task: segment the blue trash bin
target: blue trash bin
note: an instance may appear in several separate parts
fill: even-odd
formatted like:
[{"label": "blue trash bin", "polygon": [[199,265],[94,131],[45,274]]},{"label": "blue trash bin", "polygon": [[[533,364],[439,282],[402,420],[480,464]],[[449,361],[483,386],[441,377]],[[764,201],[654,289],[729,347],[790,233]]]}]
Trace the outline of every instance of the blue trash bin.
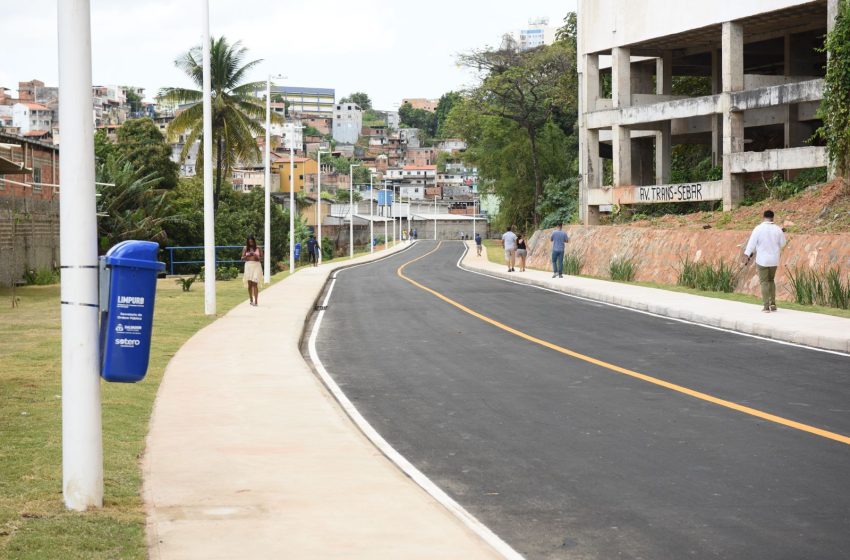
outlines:
[{"label": "blue trash bin", "polygon": [[297,242],[294,247],[294,258],[296,261],[300,259],[301,249],[301,243]]},{"label": "blue trash bin", "polygon": [[146,241],[124,241],[112,247],[101,259],[108,272],[108,291],[106,308],[102,310],[100,335],[101,347],[101,375],[106,381],[119,382],[137,382],[143,379],[148,367],[157,277],[159,272],[164,271],[165,264],[156,260],[159,247],[157,243]]}]

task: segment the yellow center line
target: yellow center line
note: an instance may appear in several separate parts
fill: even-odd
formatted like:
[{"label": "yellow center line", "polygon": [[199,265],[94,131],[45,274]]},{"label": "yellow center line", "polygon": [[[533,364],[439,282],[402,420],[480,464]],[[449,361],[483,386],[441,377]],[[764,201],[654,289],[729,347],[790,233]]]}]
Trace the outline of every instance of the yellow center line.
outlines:
[{"label": "yellow center line", "polygon": [[676,384],[591,357],[533,336],[502,323],[475,311],[452,299],[410,278],[404,274],[405,267],[430,255],[440,249],[442,241],[433,250],[403,264],[397,270],[397,276],[468,314],[509,333],[560,353],[597,366],[711,403],[778,424],[842,443],[850,445],[850,437],[798,422],[726,400]]}]

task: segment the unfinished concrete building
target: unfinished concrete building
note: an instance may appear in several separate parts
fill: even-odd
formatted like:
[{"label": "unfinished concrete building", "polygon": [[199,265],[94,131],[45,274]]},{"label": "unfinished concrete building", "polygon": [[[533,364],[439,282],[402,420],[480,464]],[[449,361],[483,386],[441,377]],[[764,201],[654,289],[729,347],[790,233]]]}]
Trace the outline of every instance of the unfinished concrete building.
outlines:
[{"label": "unfinished concrete building", "polygon": [[[826,56],[820,49],[835,18],[838,0],[579,0],[578,37],[581,209],[584,223],[595,224],[601,214],[619,205],[722,200],[724,210],[740,204],[745,180],[758,174],[827,166],[826,149],[809,139],[820,124],[816,111],[822,98]],[[702,144],[716,166],[722,166],[722,179],[671,184],[671,149],[679,144]],[[693,77],[706,88],[699,96],[674,95],[674,84],[680,90],[685,77]]]}]

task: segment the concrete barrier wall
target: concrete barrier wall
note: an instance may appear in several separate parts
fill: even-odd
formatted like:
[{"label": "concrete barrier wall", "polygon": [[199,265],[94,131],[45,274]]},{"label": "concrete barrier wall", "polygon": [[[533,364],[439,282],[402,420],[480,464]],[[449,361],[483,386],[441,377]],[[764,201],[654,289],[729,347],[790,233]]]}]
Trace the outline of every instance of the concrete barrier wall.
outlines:
[{"label": "concrete barrier wall", "polygon": [[0,197],[0,286],[9,286],[14,282],[23,279],[25,271],[46,268],[57,268],[59,264],[59,205],[58,200],[51,201],[20,197]]},{"label": "concrete barrier wall", "polygon": [[[601,226],[570,226],[565,228],[571,238],[566,252],[578,252],[584,256],[585,264],[583,274],[608,279],[608,266],[613,257],[627,255],[636,262],[636,280],[666,284],[675,284],[682,259],[688,257],[696,261],[717,261],[722,258],[742,269],[739,258],[749,238],[749,232],[735,231],[678,229],[670,230],[633,227]],[[785,267],[807,266],[818,270],[839,265],[846,275],[850,274],[850,233],[837,234],[787,234],[789,244],[783,252],[777,276],[777,296],[782,299],[793,299]],[[548,238],[552,230],[537,231],[532,237],[528,266],[538,268],[551,269],[551,243]],[[757,270],[753,262],[739,273],[736,291],[760,296]]]}]

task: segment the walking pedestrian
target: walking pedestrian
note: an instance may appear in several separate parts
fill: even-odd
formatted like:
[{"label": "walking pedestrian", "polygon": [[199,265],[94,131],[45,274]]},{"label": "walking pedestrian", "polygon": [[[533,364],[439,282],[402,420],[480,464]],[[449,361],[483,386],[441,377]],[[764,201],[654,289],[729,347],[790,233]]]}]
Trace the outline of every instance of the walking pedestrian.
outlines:
[{"label": "walking pedestrian", "polygon": [[779,263],[781,250],[787,243],[783,230],[774,223],[774,211],[766,210],[763,215],[763,222],[754,228],[744,251],[743,259],[745,264],[749,263],[753,253],[755,252],[763,303],[763,312],[768,313],[777,311],[775,292],[775,274]]},{"label": "walking pedestrian", "polygon": [[412,231],[412,236],[413,240],[417,240],[418,238],[417,229],[414,227]]},{"label": "walking pedestrian", "polygon": [[258,298],[259,284],[263,279],[263,270],[261,262],[263,255],[262,250],[258,247],[254,235],[249,235],[243,248],[241,258],[245,263],[243,277],[243,283],[248,289],[250,306],[258,306]]},{"label": "walking pedestrian", "polygon": [[309,259],[312,266],[317,266],[318,249],[318,243],[313,234],[312,233],[307,241],[307,250],[309,255]]},{"label": "walking pedestrian", "polygon": [[526,241],[523,234],[519,234],[517,241],[517,249],[516,253],[518,258],[520,262],[520,272],[524,272],[526,263],[527,251]]},{"label": "walking pedestrian", "polygon": [[477,256],[481,256],[482,254],[482,239],[480,235],[480,233],[476,233],[475,238],[476,249],[477,251]]},{"label": "walking pedestrian", "polygon": [[562,223],[558,223],[555,230],[550,236],[552,243],[552,250],[551,255],[553,270],[553,277],[563,278],[563,265],[565,249],[565,244],[569,242],[569,236],[562,229],[563,225]]},{"label": "walking pedestrian", "polygon": [[508,272],[514,272],[517,244],[517,238],[516,234],[512,232],[512,226],[508,226],[506,231],[501,238],[505,254],[506,263],[508,267]]}]

